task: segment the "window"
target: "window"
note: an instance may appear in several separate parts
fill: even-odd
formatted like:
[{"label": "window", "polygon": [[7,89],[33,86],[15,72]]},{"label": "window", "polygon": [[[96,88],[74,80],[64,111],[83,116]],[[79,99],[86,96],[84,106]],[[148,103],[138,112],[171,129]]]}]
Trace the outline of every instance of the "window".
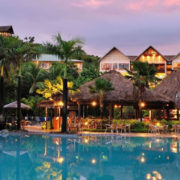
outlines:
[{"label": "window", "polygon": [[105,71],[112,70],[112,64],[110,63],[103,63],[105,64],[101,64],[101,69]]},{"label": "window", "polygon": [[119,70],[125,69],[129,69],[129,64],[127,63],[120,63],[119,66]]}]

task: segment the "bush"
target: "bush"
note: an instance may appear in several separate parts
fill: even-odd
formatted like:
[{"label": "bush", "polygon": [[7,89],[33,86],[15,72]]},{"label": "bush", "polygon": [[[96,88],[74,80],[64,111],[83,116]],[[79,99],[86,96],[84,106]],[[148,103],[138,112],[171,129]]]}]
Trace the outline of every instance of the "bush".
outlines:
[{"label": "bush", "polygon": [[131,132],[148,132],[149,128],[149,126],[143,122],[135,122],[131,124]]}]

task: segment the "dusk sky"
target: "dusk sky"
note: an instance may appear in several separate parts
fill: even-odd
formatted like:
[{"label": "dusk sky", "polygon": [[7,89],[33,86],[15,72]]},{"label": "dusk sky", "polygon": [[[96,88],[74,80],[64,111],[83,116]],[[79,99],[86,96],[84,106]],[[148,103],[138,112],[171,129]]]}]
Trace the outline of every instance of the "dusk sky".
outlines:
[{"label": "dusk sky", "polygon": [[81,37],[85,42],[84,48],[87,53],[102,56],[114,46],[118,48],[127,55],[138,55],[150,45],[152,45],[162,53],[168,55],[180,53],[180,0],[0,0],[0,25],[13,25],[15,33],[22,38],[26,36],[35,36],[36,42],[41,42],[52,41],[52,36],[59,32],[66,40],[76,37]]}]

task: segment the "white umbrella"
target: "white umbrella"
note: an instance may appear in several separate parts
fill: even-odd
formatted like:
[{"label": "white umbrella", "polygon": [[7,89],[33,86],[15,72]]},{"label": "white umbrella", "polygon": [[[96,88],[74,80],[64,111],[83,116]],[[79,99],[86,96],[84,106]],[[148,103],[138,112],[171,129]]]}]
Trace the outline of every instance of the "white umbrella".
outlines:
[{"label": "white umbrella", "polygon": [[[17,109],[17,101],[16,101],[14,102],[13,102],[3,106],[3,108],[8,109]],[[31,107],[30,106],[23,103],[21,103],[21,109],[31,109]]]}]

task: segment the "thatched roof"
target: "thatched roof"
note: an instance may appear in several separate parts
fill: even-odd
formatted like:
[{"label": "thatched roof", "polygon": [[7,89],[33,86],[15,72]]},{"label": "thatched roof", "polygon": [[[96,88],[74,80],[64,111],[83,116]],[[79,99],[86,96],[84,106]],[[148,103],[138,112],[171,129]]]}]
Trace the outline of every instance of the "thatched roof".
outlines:
[{"label": "thatched roof", "polygon": [[[113,103],[118,103],[130,105],[137,105],[138,100],[139,100],[138,96],[135,96],[134,93],[134,89],[133,84],[130,80],[126,79],[118,72],[114,71],[110,71],[100,77],[110,81],[111,82],[114,89],[114,90],[107,92],[104,98],[105,104],[106,102],[108,103],[112,102]],[[77,94],[73,97],[79,102],[90,102],[94,100],[98,100],[98,98],[97,94],[91,94],[88,87],[89,85],[94,86],[95,79],[91,81],[87,83],[86,83],[80,87],[80,93]],[[162,104],[163,103],[168,103],[172,100],[171,99],[163,95],[153,91],[146,88],[144,93],[143,94],[143,101],[150,104],[152,103],[157,104],[158,102]]]},{"label": "thatched roof", "polygon": [[[16,101],[14,102],[13,102],[3,106],[3,108],[8,109],[17,109],[17,101]],[[31,109],[31,107],[23,103],[21,103],[21,109]]]},{"label": "thatched roof", "polygon": [[180,108],[180,70],[176,70],[174,71],[169,75],[156,87],[154,91],[158,93],[161,93],[172,99],[173,101],[176,105],[176,107]]},{"label": "thatched roof", "polygon": [[12,26],[0,26],[0,32],[5,33],[5,32],[8,33],[14,34],[14,31]]}]

